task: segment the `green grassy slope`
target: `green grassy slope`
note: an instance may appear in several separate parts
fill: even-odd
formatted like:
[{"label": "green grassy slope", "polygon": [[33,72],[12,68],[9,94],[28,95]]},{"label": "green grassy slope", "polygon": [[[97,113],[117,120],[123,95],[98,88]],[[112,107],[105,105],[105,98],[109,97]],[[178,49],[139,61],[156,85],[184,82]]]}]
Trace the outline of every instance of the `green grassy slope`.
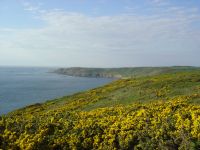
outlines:
[{"label": "green grassy slope", "polygon": [[[104,107],[117,105],[121,104],[126,105],[130,104],[134,102],[139,102],[144,103],[162,99],[163,100],[167,100],[173,98],[177,96],[185,96],[195,94],[200,94],[200,71],[192,71],[194,72],[189,72],[168,74],[158,75],[150,77],[141,77],[136,79],[134,78],[116,80],[109,84],[102,87],[68,96],[50,101],[46,103],[33,105],[33,106],[38,108],[43,107],[45,111],[49,109],[56,109],[61,107],[65,107],[66,104],[69,110],[89,110],[94,109],[100,107]],[[33,107],[29,107],[20,110],[22,111],[26,111]],[[193,100],[194,103],[200,103],[199,99]],[[69,107],[72,105],[74,107]]]},{"label": "green grassy slope", "polygon": [[44,148],[49,149],[129,149],[133,148],[138,149],[198,149],[200,146],[200,105],[200,71],[196,70],[191,71],[179,72],[144,77],[124,79],[117,80],[105,86],[83,92],[57,99],[49,101],[43,104],[37,104],[20,109],[0,118],[0,148],[11,149],[40,149]]},{"label": "green grassy slope", "polygon": [[57,73],[73,76],[90,77],[113,77],[117,78],[128,77],[136,77],[149,76],[163,74],[170,73],[191,71],[196,70],[200,70],[200,68],[199,67],[181,66],[176,66],[172,67],[136,67],[118,68],[82,68],[78,67],[66,68],[61,68],[54,71]]}]

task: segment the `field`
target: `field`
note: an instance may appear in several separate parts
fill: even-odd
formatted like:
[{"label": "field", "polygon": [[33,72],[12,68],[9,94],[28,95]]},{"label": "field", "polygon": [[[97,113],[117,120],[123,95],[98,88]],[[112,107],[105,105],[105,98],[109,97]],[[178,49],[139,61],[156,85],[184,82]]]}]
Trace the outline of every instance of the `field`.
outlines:
[{"label": "field", "polygon": [[105,86],[57,99],[48,101],[45,103],[32,105],[12,112],[6,115],[0,117],[0,148],[3,149],[68,149],[121,149],[164,149],[169,149],[173,150],[180,149],[200,149],[200,71],[195,69],[188,71],[177,71],[148,76],[138,77],[132,77],[116,80]]}]

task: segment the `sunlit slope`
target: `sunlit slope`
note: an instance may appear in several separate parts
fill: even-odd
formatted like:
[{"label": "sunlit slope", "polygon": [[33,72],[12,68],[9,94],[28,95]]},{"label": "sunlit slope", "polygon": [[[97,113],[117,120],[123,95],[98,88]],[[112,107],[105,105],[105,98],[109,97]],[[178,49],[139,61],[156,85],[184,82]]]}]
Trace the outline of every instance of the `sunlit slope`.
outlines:
[{"label": "sunlit slope", "polygon": [[0,118],[0,148],[7,149],[87,149],[134,149],[169,149],[200,149],[200,71],[191,71],[189,72],[183,72],[159,75],[147,77],[124,79],[117,80],[108,85],[91,90],[47,102],[43,104],[37,104],[20,109]]},{"label": "sunlit slope", "polygon": [[[31,109],[35,108],[40,109],[45,109],[42,111],[46,111],[49,109],[53,110],[54,109],[58,109],[61,107],[66,107],[66,110],[89,110],[101,107],[113,106],[121,104],[125,105],[130,104],[134,102],[139,102],[144,103],[157,100],[167,100],[173,98],[177,96],[188,96],[194,94],[200,94],[200,71],[192,71],[194,72],[179,73],[159,75],[150,77],[143,77],[135,79],[134,78],[126,79],[122,79],[114,81],[111,83],[102,87],[68,96],[58,99],[53,100],[43,104],[37,104],[18,111],[17,112],[25,111],[27,112]],[[192,99],[194,100],[191,102],[200,103],[200,99]]]}]

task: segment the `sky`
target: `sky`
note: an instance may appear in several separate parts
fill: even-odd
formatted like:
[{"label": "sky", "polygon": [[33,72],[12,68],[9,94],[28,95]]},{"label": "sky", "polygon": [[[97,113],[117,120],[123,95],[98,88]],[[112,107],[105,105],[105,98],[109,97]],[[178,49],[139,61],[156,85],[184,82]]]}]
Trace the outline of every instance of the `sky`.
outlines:
[{"label": "sky", "polygon": [[200,0],[0,0],[0,66],[37,66],[60,67],[127,67],[150,66],[200,66]]}]

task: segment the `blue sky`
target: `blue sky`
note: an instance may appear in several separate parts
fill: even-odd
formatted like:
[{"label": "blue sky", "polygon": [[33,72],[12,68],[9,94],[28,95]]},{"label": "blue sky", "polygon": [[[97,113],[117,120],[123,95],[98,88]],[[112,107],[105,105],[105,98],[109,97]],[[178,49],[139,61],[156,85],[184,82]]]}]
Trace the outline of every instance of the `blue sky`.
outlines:
[{"label": "blue sky", "polygon": [[0,0],[0,65],[23,66],[54,66],[69,67],[73,66],[92,67],[116,67],[139,66],[160,66],[187,65],[200,66],[200,60],[198,56],[200,56],[200,1],[198,0],[111,0],[52,0]]}]

